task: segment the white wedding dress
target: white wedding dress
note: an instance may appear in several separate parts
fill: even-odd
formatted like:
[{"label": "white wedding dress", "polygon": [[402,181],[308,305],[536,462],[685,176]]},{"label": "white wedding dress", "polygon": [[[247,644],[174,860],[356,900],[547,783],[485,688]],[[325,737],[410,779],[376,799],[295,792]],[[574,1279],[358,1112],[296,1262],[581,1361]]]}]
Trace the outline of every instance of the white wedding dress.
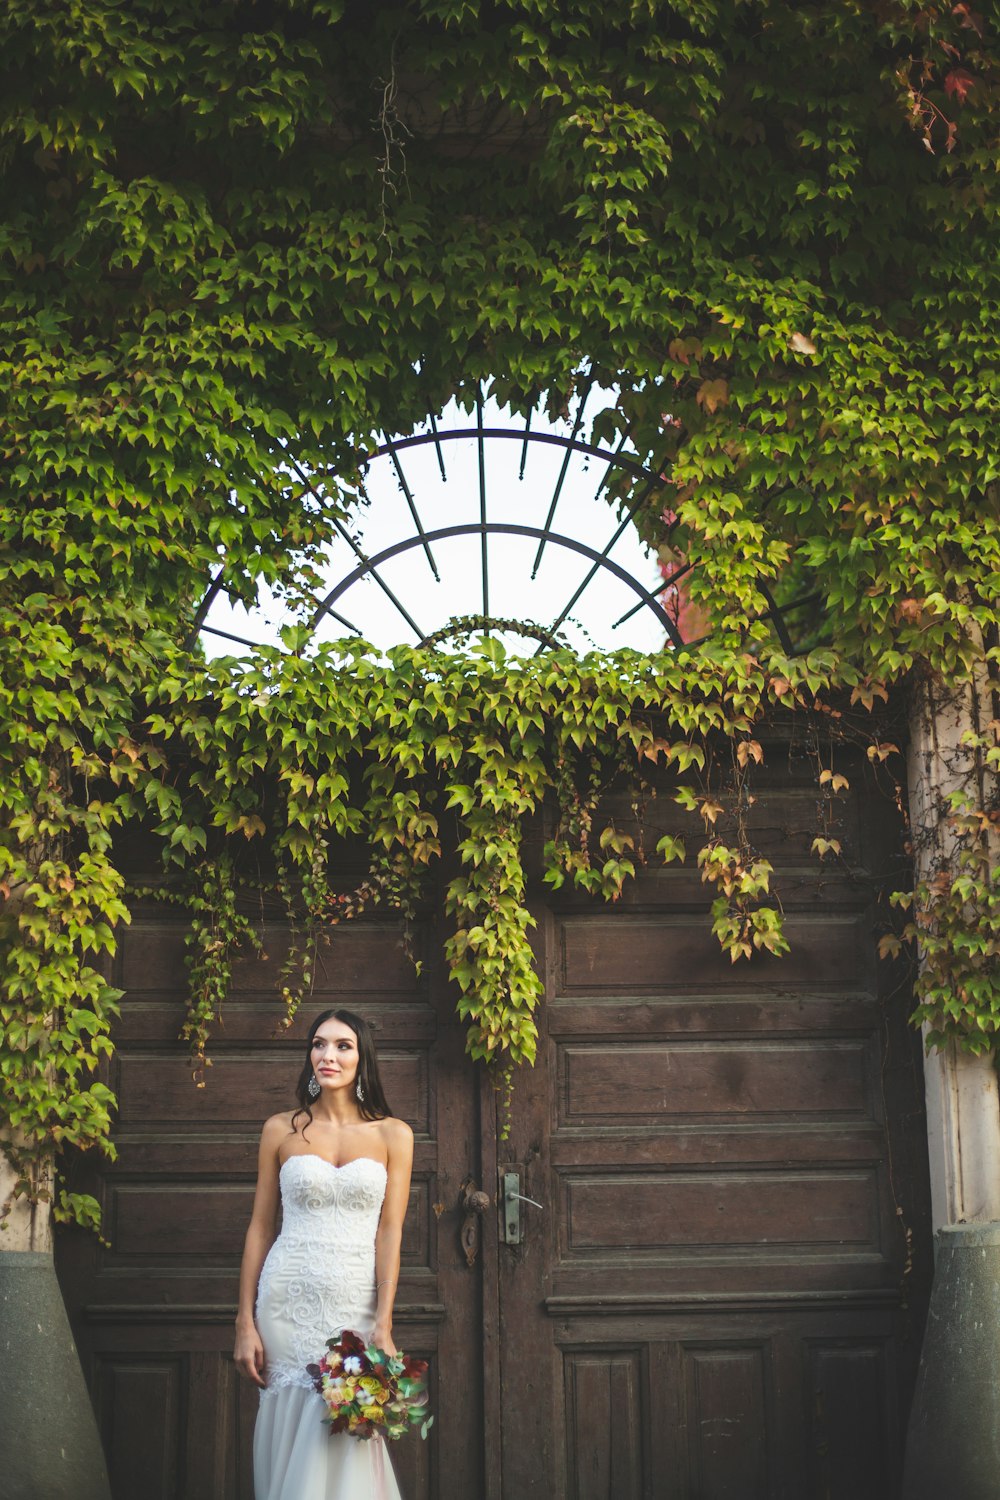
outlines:
[{"label": "white wedding dress", "polygon": [[375,1239],[388,1178],[384,1165],[364,1156],[338,1167],[313,1154],[298,1154],[286,1159],[280,1170],[283,1225],[263,1265],[258,1288],[256,1319],[265,1352],[265,1378],[254,1435],[254,1476],[256,1500],[402,1500],[382,1437],[364,1441],[343,1433],[333,1434],[323,1418],[327,1409],[305,1368],[326,1353],[326,1341],[348,1328],[366,1339],[371,1335],[376,1310]]}]

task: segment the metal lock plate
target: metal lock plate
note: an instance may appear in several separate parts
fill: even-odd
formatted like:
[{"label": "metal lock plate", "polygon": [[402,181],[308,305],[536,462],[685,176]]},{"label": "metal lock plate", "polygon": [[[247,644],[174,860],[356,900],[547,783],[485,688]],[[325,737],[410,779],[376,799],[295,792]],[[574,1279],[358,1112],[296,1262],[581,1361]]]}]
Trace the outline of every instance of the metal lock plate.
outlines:
[{"label": "metal lock plate", "polygon": [[520,1192],[521,1180],[520,1170],[504,1170],[502,1178],[503,1230],[504,1243],[513,1246],[522,1244],[521,1211],[520,1206],[523,1201],[541,1209],[543,1205]]},{"label": "metal lock plate", "polygon": [[516,1245],[520,1243],[520,1203],[519,1199],[520,1179],[518,1172],[505,1172],[503,1178],[504,1239],[507,1245]]}]

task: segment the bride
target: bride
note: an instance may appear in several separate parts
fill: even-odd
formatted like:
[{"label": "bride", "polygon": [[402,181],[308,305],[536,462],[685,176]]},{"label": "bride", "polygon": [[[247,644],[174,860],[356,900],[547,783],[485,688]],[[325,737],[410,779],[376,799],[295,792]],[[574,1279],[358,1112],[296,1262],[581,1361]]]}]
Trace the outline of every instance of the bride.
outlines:
[{"label": "bride", "polygon": [[[380,1080],[372,1027],[348,1010],[322,1012],[310,1029],[305,1063],[297,1085],[298,1109],[269,1117],[262,1130],[256,1192],[242,1260],[234,1358],[239,1371],[262,1389],[254,1437],[255,1500],[402,1500],[382,1438],[361,1441],[345,1433],[332,1434],[322,1419],[327,1409],[305,1368],[325,1354],[326,1341],[348,1328],[393,1354],[392,1313],[399,1271],[402,1228],[409,1192],[414,1137],[408,1125],[391,1117]],[[280,1200],[282,1231],[275,1237]]]}]

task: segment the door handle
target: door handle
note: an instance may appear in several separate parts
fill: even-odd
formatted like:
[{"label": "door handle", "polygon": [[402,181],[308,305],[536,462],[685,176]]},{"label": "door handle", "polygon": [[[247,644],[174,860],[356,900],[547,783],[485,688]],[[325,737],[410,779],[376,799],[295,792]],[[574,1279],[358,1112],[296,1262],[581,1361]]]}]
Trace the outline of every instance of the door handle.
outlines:
[{"label": "door handle", "polygon": [[471,1268],[477,1259],[481,1233],[481,1217],[490,1206],[490,1197],[477,1187],[473,1178],[469,1177],[463,1183],[460,1190],[460,1205],[464,1213],[460,1237],[467,1264]]},{"label": "door handle", "polygon": [[504,1216],[503,1224],[504,1234],[504,1242],[508,1245],[519,1245],[522,1241],[520,1203],[524,1202],[543,1209],[544,1205],[520,1192],[521,1181],[519,1170],[509,1170],[502,1173]]}]

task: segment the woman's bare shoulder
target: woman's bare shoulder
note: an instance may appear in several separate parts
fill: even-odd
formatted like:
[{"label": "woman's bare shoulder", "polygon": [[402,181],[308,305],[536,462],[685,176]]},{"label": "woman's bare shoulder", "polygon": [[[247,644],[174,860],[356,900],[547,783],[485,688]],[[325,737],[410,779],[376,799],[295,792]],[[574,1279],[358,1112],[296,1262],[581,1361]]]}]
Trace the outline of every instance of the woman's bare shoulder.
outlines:
[{"label": "woman's bare shoulder", "polygon": [[387,1116],[380,1121],[380,1132],[387,1144],[399,1147],[413,1144],[413,1132],[410,1126],[404,1121],[395,1117]]},{"label": "woman's bare shoulder", "polygon": [[264,1123],[261,1136],[262,1142],[276,1143],[292,1132],[292,1120],[296,1111],[286,1111],[270,1116]]}]

